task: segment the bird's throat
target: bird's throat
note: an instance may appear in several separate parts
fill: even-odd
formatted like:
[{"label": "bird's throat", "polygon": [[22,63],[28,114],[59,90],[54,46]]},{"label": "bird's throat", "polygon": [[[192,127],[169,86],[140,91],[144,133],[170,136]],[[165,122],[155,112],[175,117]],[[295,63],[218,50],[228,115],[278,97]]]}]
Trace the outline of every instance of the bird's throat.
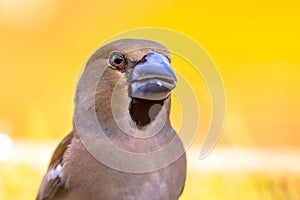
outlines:
[{"label": "bird's throat", "polygon": [[156,118],[158,114],[161,110],[163,105],[164,105],[164,99],[162,100],[147,100],[135,98],[132,98],[132,99],[129,106],[129,111],[131,118],[136,124],[138,128],[141,128],[149,124],[156,119]]}]

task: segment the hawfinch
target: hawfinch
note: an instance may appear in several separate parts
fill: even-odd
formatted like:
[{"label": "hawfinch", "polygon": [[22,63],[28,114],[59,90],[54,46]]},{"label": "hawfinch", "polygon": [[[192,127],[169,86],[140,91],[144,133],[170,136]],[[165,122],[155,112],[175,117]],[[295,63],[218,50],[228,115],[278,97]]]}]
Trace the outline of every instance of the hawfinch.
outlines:
[{"label": "hawfinch", "polygon": [[[89,58],[77,87],[75,101],[75,108],[72,132],[63,139],[54,152],[47,171],[41,183],[36,199],[41,200],[57,199],[82,200],[108,200],[112,199],[121,200],[177,200],[183,191],[186,177],[186,158],[183,145],[177,134],[172,127],[169,119],[171,99],[170,91],[175,88],[177,80],[174,72],[170,64],[170,53],[166,47],[154,41],[135,39],[125,39],[112,42],[101,47]],[[107,162],[102,162],[92,148],[102,148],[101,153],[109,151],[104,141],[108,141],[109,145],[113,145],[123,153],[131,153],[131,157],[125,158],[117,153],[106,156]],[[97,123],[87,117],[89,112],[93,112],[97,119]],[[93,145],[86,141],[86,137],[95,138],[90,140]],[[174,145],[169,151],[165,150],[168,145]],[[180,154],[176,153],[177,157],[171,159],[175,152],[183,152]],[[160,155],[153,158],[149,155],[153,153]],[[139,155],[138,160],[133,156]],[[115,166],[109,166],[111,162]],[[127,164],[130,169],[126,170]]]}]

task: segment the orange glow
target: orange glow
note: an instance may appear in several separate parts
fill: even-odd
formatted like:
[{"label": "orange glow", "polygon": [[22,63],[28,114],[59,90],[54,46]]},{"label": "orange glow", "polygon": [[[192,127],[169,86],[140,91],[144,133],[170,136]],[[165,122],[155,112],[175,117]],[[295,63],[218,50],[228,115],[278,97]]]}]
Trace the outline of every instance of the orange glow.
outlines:
[{"label": "orange glow", "polygon": [[[1,126],[1,121],[9,121],[13,126],[13,136],[18,137],[31,137],[36,138],[62,137],[70,130],[72,117],[72,100],[78,72],[82,64],[92,50],[108,37],[118,32],[138,27],[151,26],[166,27],[180,31],[195,39],[198,43],[204,46],[215,61],[223,78],[228,98],[227,118],[225,128],[225,132],[221,140],[225,144],[264,145],[297,146],[300,142],[300,129],[298,123],[298,114],[300,110],[300,58],[297,53],[299,49],[300,21],[299,7],[296,2],[288,1],[284,5],[274,2],[263,2],[255,1],[250,3],[232,2],[217,2],[213,3],[203,2],[180,2],[154,1],[144,5],[136,3],[131,6],[125,2],[121,1],[114,6],[107,2],[93,1],[88,3],[80,2],[37,1],[33,0],[25,2],[17,0],[12,1],[2,0],[0,4],[0,9],[4,11],[0,15],[1,47],[0,64],[1,68],[0,81],[0,130],[6,128]],[[209,114],[208,95],[198,93],[199,99],[207,99],[198,104]],[[232,139],[241,132],[244,134],[245,139]],[[197,77],[189,76],[190,81],[197,84]],[[203,131],[207,128],[204,124]]]}]

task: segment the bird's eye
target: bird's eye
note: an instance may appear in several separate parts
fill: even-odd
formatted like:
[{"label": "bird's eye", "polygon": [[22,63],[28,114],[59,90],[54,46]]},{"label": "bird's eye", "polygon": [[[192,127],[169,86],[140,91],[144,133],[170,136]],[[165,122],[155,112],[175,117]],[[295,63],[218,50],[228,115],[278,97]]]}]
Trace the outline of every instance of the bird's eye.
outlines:
[{"label": "bird's eye", "polygon": [[123,55],[124,54],[122,54],[118,52],[113,52],[110,56],[109,61],[112,67],[119,70],[123,71],[125,68],[125,59]]}]

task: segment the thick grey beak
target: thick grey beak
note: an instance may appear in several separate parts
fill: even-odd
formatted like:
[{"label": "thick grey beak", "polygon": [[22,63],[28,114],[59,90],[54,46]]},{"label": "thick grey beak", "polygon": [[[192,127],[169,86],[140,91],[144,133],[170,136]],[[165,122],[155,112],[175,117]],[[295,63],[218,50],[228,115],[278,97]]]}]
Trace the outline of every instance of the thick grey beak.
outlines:
[{"label": "thick grey beak", "polygon": [[155,52],[152,52],[145,57],[146,61],[135,66],[132,72],[130,83],[130,93],[131,97],[149,100],[161,100],[167,98],[172,89],[176,87],[177,80],[174,72],[168,60],[165,56]]}]

